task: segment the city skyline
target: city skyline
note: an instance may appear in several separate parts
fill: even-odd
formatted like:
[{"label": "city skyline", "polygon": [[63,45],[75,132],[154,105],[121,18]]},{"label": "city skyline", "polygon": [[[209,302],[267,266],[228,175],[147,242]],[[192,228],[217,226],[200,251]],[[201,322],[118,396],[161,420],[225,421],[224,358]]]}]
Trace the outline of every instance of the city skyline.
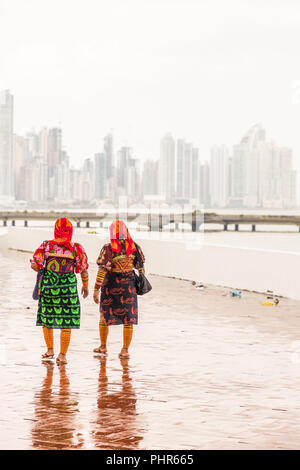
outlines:
[{"label": "city skyline", "polygon": [[[160,130],[159,138],[155,146],[157,147],[157,151],[150,154],[150,157],[146,157],[138,153],[133,143],[129,138],[125,138],[126,144],[121,144],[122,139],[116,135],[116,131],[108,126],[107,126],[105,131],[98,133],[98,147],[102,145],[104,149],[107,145],[108,152],[112,152],[110,138],[113,138],[115,148],[128,147],[134,153],[133,157],[137,158],[143,162],[150,160],[159,160],[160,150],[160,143],[163,135],[177,135],[176,140],[182,141],[195,148],[199,151],[199,158],[203,163],[210,160],[212,149],[216,146],[221,146],[228,149],[236,144],[237,136],[231,143],[221,142],[210,142],[208,149],[208,153],[204,153],[200,151],[201,146],[201,142],[197,144],[198,139],[194,136],[194,138],[189,138],[181,132],[177,133],[169,129],[167,130]],[[37,134],[43,129],[58,129],[62,130],[63,126],[59,125],[50,126],[49,123],[43,122],[43,124],[37,128],[29,125],[25,132],[22,135],[25,136]],[[71,164],[78,168],[86,158],[91,158],[86,150],[78,160],[71,154],[69,154]],[[262,120],[258,120],[252,123],[248,122],[246,126],[242,131],[240,135],[244,135],[252,126],[258,125],[262,125]],[[64,133],[64,140],[62,143],[62,150],[69,153],[68,146],[65,141],[65,131]],[[3,92],[8,92],[13,98],[14,103],[16,101],[11,89],[9,88],[1,91]],[[277,138],[269,137],[269,140],[276,145],[279,143]],[[286,142],[283,146],[291,148],[294,154],[294,150],[290,144]],[[95,148],[91,154],[91,155],[95,155]],[[295,168],[298,169],[296,163],[294,160]],[[13,115],[15,118],[16,111],[15,109]],[[13,133],[16,135],[20,135],[16,132]]]},{"label": "city skyline", "polygon": [[174,138],[172,133],[168,132],[160,140],[160,154],[158,159],[146,160],[141,166],[141,159],[135,158],[132,146],[115,147],[114,137],[111,131],[104,136],[102,146],[91,156],[85,158],[79,168],[75,168],[68,153],[63,147],[63,128],[50,128],[44,127],[38,132],[27,132],[24,137],[13,133],[14,97],[7,89],[0,93],[0,169],[2,177],[0,184],[0,196],[8,201],[26,201],[32,204],[96,204],[102,201],[110,201],[116,203],[120,197],[126,196],[132,202],[157,201],[184,204],[188,203],[201,204],[207,207],[282,208],[292,208],[297,206],[297,172],[294,168],[292,148],[280,147],[271,140],[267,140],[265,128],[259,123],[252,125],[230,151],[227,146],[214,144],[211,148],[209,161],[201,160],[198,148],[192,143],[180,137]]},{"label": "city skyline", "polygon": [[19,104],[15,112],[15,130],[18,135],[24,135],[31,125],[37,130],[47,122],[50,127],[63,127],[66,148],[77,165],[100,145],[99,133],[102,138],[107,131],[114,130],[116,147],[131,145],[140,159],[158,157],[161,134],[165,129],[194,142],[203,157],[209,158],[211,142],[215,142],[229,146],[254,122],[264,122],[271,137],[277,136],[278,142],[293,147],[295,167],[300,168],[299,120],[300,116],[300,67],[299,59],[300,4],[295,1],[282,2],[265,0],[244,3],[233,0],[204,2],[176,0],[162,2],[137,0],[109,2],[90,0],[84,3],[74,0],[71,7],[65,3],[54,0],[46,15],[43,6],[39,1],[2,0],[0,8],[1,17],[0,40],[1,66],[0,89],[10,88]]}]

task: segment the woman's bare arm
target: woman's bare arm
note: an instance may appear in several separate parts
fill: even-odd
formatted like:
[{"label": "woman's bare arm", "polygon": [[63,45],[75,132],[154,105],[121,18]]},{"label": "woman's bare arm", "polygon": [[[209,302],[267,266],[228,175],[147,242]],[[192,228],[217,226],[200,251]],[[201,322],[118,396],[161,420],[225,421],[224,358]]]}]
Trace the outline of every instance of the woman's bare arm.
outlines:
[{"label": "woman's bare arm", "polygon": [[80,274],[81,275],[82,283],[82,288],[81,292],[84,299],[85,298],[88,296],[89,292],[88,285],[89,278],[88,271],[86,270],[82,270]]},{"label": "woman's bare arm", "polygon": [[38,273],[39,269],[36,263],[35,262],[31,262],[31,269],[33,269],[36,273],[37,271]]}]

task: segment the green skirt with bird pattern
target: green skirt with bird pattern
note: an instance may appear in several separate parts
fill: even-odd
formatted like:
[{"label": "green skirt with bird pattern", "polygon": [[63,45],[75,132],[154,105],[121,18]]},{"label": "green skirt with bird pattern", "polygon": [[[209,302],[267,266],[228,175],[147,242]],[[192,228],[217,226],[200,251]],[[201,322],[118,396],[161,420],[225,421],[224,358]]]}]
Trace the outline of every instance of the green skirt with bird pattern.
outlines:
[{"label": "green skirt with bird pattern", "polygon": [[48,270],[44,270],[40,286],[40,294],[38,308],[37,321],[35,325],[53,329],[80,329],[80,303],[77,288],[77,281],[76,274],[71,272],[60,274]]}]

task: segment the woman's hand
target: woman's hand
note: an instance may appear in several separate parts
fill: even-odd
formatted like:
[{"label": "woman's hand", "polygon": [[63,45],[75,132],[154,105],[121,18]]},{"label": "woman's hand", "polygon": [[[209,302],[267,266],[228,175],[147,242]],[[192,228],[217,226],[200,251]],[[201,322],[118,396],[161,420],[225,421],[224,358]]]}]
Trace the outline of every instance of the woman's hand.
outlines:
[{"label": "woman's hand", "polygon": [[31,269],[32,269],[37,272],[39,271],[39,269],[36,263],[35,262],[31,262]]},{"label": "woman's hand", "polygon": [[84,299],[89,295],[89,289],[86,287],[82,287],[81,291],[81,295],[82,295]]},{"label": "woman's hand", "polygon": [[99,304],[99,290],[94,290],[93,298],[95,303],[98,304]]}]

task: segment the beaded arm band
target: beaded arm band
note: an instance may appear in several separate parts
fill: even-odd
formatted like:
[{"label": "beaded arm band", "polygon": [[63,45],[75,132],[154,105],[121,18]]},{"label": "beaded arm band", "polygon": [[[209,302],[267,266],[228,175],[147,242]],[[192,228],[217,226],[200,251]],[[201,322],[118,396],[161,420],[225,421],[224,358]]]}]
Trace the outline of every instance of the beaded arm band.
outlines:
[{"label": "beaded arm band", "polygon": [[94,289],[95,291],[99,291],[103,283],[104,277],[105,279],[106,272],[104,272],[100,267],[97,274],[97,276]]},{"label": "beaded arm band", "polygon": [[88,288],[89,278],[87,271],[85,275],[84,273],[82,276],[82,284],[84,288]]}]

